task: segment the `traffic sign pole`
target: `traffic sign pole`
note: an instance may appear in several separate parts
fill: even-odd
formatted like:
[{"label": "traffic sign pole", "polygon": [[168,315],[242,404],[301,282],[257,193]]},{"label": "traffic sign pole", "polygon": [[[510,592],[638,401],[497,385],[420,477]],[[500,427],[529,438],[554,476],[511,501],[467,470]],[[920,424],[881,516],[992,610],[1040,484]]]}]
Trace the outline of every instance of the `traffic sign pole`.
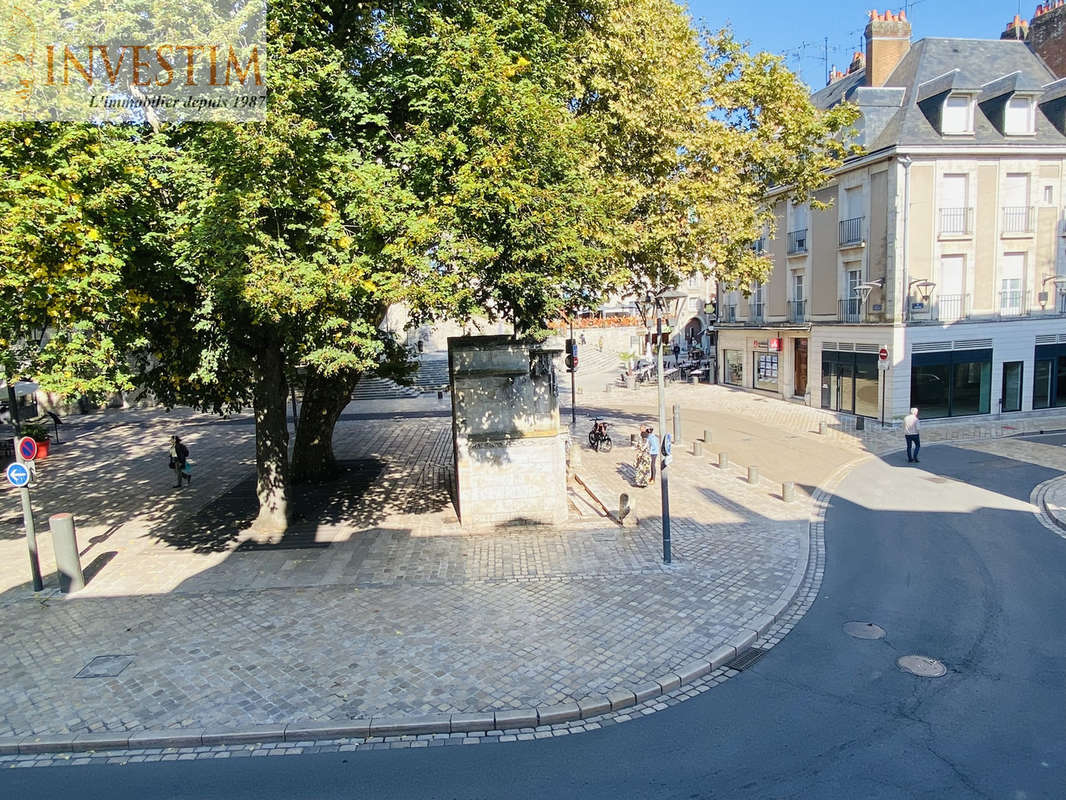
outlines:
[{"label": "traffic sign pole", "polygon": [[[22,505],[24,524],[26,532],[28,549],[33,587],[35,592],[43,591],[44,587],[39,562],[37,540],[33,513],[28,486],[24,485],[19,487],[20,496]],[[26,469],[30,469],[23,458],[21,448],[16,447],[16,454],[17,463],[22,464]]]}]

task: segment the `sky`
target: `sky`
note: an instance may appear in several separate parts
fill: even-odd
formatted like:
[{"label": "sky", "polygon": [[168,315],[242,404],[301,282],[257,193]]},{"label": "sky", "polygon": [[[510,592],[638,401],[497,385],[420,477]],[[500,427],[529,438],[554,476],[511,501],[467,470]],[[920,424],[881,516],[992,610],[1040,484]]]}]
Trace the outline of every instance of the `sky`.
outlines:
[{"label": "sky", "polygon": [[1019,10],[1018,0],[921,0],[889,6],[878,5],[876,0],[836,0],[811,3],[804,0],[688,0],[688,8],[695,21],[713,30],[728,24],[740,40],[749,42],[753,50],[764,50],[786,55],[786,64],[816,91],[826,84],[825,50],[828,39],[828,65],[845,71],[855,50],[865,50],[863,34],[870,9],[899,11],[905,8],[912,27],[912,42],[927,37],[947,37],[996,39],[1018,12],[1027,21],[1033,18],[1037,0],[1024,0]]}]

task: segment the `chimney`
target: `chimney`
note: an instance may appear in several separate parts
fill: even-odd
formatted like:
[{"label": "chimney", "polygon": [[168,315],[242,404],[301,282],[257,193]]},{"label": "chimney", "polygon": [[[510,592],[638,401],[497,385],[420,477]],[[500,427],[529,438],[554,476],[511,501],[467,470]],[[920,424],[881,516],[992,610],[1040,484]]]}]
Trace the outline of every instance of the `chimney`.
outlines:
[{"label": "chimney", "polygon": [[882,86],[910,48],[911,26],[903,10],[897,15],[888,10],[881,14],[874,10],[870,14],[870,20],[865,30],[866,52],[866,64],[865,85],[873,87]]},{"label": "chimney", "polygon": [[1058,78],[1066,77],[1066,0],[1055,0],[1038,6],[1033,18],[1028,27],[1027,41],[1030,48],[1039,55]]},{"label": "chimney", "polygon": [[865,64],[865,56],[862,52],[856,51],[854,53],[846,74],[851,74],[864,68]]},{"label": "chimney", "polygon": [[1028,22],[1022,19],[1019,15],[1015,15],[1013,20],[1007,24],[1006,28],[999,38],[1002,40],[1025,40],[1028,33]]}]

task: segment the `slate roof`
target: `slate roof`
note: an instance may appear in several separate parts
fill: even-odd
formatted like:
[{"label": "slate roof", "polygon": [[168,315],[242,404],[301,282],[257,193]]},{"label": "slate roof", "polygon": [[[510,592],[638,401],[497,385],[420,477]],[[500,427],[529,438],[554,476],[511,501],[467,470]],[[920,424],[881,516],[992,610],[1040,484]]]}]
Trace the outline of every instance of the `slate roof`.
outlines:
[{"label": "slate roof", "polygon": [[[945,144],[955,146],[964,143],[979,147],[1021,142],[1038,145],[1066,145],[1066,136],[1057,129],[1038,106],[1036,117],[1036,134],[1027,136],[1003,136],[989,119],[981,105],[974,110],[974,135],[943,137],[926,114],[929,99],[948,91],[967,91],[982,100],[995,92],[1024,91],[1037,93],[1055,81],[1055,77],[1041,60],[1021,41],[942,38],[926,38],[914,43],[881,88],[862,87],[866,70],[859,70],[814,93],[811,100],[817,107],[830,108],[845,100],[858,104],[865,118],[861,124],[862,143],[868,153],[895,145],[902,147]],[[894,93],[883,90],[896,88]]]}]

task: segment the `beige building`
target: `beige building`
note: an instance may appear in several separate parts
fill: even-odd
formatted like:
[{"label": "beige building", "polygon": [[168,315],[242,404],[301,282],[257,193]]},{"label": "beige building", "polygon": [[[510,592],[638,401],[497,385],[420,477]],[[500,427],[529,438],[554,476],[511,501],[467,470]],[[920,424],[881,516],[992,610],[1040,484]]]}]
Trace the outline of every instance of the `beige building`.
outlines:
[{"label": "beige building", "polygon": [[851,101],[863,111],[858,131],[865,153],[849,160],[815,196],[828,210],[776,202],[776,235],[756,243],[774,262],[771,278],[747,297],[737,290],[720,292],[718,346],[720,381],[816,406],[872,418],[899,419],[915,404],[926,418],[1035,410],[1066,405],[1066,83],[1021,40],[924,39],[912,44],[906,15],[871,13],[864,54],[858,52],[846,73],[834,72],[829,85],[812,96],[820,108]]}]

